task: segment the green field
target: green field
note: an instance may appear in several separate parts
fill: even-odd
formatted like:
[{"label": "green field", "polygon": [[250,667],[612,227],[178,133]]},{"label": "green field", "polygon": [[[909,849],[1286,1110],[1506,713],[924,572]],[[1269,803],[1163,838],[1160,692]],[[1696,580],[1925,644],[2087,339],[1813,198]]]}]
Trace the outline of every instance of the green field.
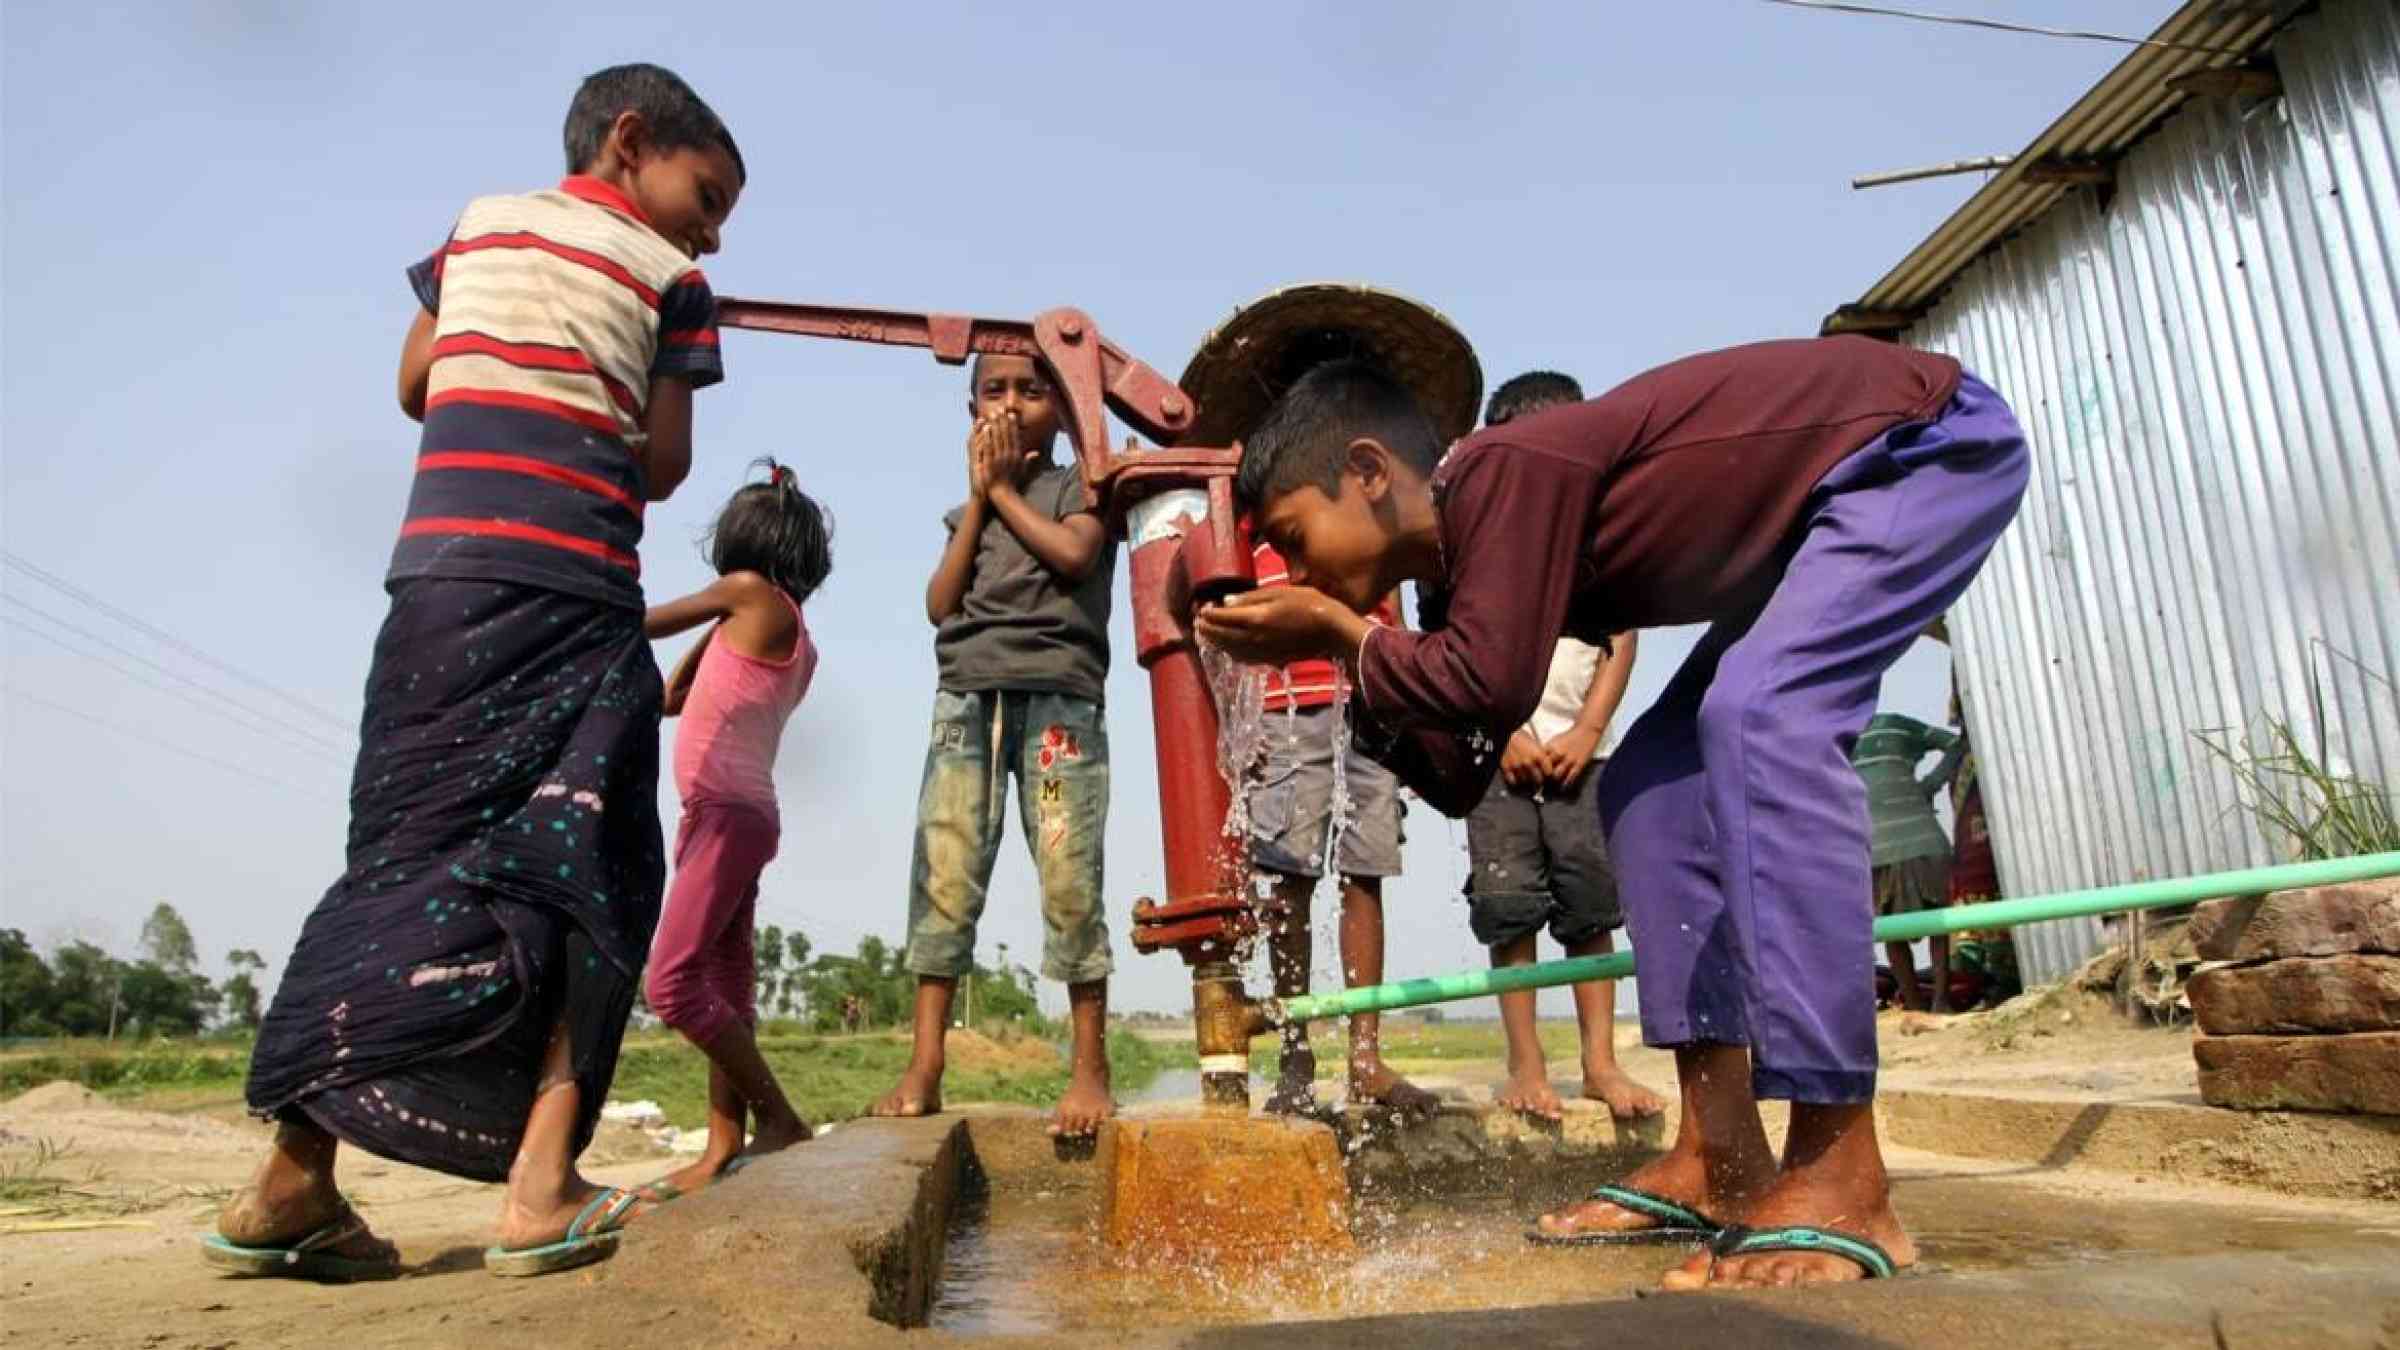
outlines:
[{"label": "green field", "polygon": [[[204,1039],[127,1045],[85,1040],[30,1043],[0,1053],[0,1100],[59,1079],[81,1084],[125,1104],[165,1110],[238,1110],[250,1046],[241,1040]],[[761,1048],[800,1109],[813,1121],[852,1119],[892,1085],[908,1058],[907,1038],[896,1031],[820,1036],[787,1024],[770,1024],[762,1033]],[[700,1054],[671,1033],[651,1030],[628,1035],[610,1096],[619,1101],[652,1100],[679,1126],[698,1126],[705,1116],[706,1064]],[[948,1100],[1044,1105],[1055,1100],[1066,1084],[1063,1062],[1044,1063],[1041,1055],[1020,1050],[1013,1057],[954,1055],[944,1092]],[[1501,1028],[1493,1021],[1427,1023],[1392,1017],[1384,1030],[1385,1056],[1402,1069],[1502,1064]],[[1156,1026],[1116,1029],[1110,1038],[1112,1072],[1120,1099],[1136,1095],[1162,1072],[1197,1067],[1189,1032]],[[1576,1029],[1571,1021],[1544,1021],[1540,1039],[1556,1071],[1565,1072],[1577,1061]],[[1341,1035],[1332,1026],[1315,1027],[1321,1078],[1341,1073]],[[1269,1076],[1275,1071],[1275,1039],[1263,1036],[1253,1044],[1253,1069]]]},{"label": "green field", "polygon": [[[248,1058],[249,1044],[238,1041],[161,1041],[131,1046],[83,1039],[25,1045],[0,1054],[0,1100],[59,1079],[78,1083],[119,1102],[157,1110],[238,1108]],[[820,1036],[770,1025],[762,1036],[761,1048],[798,1107],[813,1121],[854,1118],[893,1084],[908,1058],[908,1041],[898,1033]],[[705,1120],[707,1065],[701,1054],[671,1033],[652,1031],[628,1035],[610,1095],[614,1100],[653,1100],[680,1126],[697,1126]],[[947,1100],[1045,1104],[1055,1100],[1067,1084],[1062,1060],[1045,1066],[1041,1054],[1020,1052],[1005,1063],[978,1064],[973,1056],[955,1057],[944,1088]],[[1137,1092],[1164,1070],[1197,1064],[1188,1042],[1154,1041],[1121,1032],[1110,1037],[1112,1071],[1120,1094]]]}]

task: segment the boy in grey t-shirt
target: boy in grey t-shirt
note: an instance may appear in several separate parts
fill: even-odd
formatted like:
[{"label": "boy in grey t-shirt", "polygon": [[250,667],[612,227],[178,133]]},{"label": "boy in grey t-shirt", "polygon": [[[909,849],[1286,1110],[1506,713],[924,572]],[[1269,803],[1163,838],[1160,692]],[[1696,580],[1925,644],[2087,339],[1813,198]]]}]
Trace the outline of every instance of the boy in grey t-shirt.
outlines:
[{"label": "boy in grey t-shirt", "polygon": [[1102,905],[1103,843],[1109,792],[1108,749],[1102,710],[1115,545],[1085,502],[1079,470],[1052,458],[1061,419],[1055,393],[1030,357],[982,356],[972,365],[967,500],[943,518],[951,534],[927,588],[927,617],[935,626],[939,684],[921,790],[911,877],[906,964],[918,976],[912,1060],[896,1087],[873,1107],[876,1116],[917,1116],[939,1111],[946,1035],[957,979],[972,971],[975,935],[1003,831],[1007,778],[1016,775],[1021,824],[1039,877],[1046,934],[1042,973],[1068,985],[1073,1031],[1072,1076],[1051,1128],[1058,1135],[1089,1136],[1113,1113],[1105,1051],[1106,982],[1112,966]]}]

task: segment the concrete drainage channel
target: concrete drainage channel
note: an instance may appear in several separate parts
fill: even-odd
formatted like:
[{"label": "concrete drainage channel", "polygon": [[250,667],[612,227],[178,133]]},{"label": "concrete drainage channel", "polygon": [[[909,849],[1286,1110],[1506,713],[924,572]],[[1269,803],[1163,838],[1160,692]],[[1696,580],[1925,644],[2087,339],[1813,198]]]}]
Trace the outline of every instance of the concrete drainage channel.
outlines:
[{"label": "concrete drainage channel", "polygon": [[612,1263],[528,1289],[496,1333],[530,1325],[581,1344],[731,1343],[859,1345],[979,1338],[1051,1345],[1455,1345],[1462,1336],[1581,1345],[1602,1318],[1614,1332],[1647,1328],[1670,1344],[1717,1336],[1831,1344],[1986,1344],[2002,1324],[2009,1344],[2111,1343],[2273,1345],[2377,1344],[2384,1309],[2400,1308],[2400,1224],[2387,1204],[2281,1200],[2149,1184],[2098,1171],[1896,1153],[1897,1203],[1926,1247],[1928,1278],[1834,1290],[1631,1301],[1684,1255],[1671,1249],[1558,1250],[1530,1247],[1520,1236],[1527,1216],[1622,1172],[1658,1144],[1656,1127],[1620,1135],[1604,1113],[1581,1112],[1559,1127],[1533,1127],[1480,1105],[1458,1105],[1402,1133],[1341,1122],[1357,1250],[1241,1269],[1142,1262],[1094,1241],[1102,1171],[1093,1149],[1061,1149],[1038,1112],[976,1108],[925,1121],[859,1121],[644,1219]]}]

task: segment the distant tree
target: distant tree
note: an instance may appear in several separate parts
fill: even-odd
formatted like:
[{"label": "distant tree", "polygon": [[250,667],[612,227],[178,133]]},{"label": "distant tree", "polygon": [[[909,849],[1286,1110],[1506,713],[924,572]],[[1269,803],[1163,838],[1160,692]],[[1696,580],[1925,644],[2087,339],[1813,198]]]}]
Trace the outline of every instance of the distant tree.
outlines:
[{"label": "distant tree", "polygon": [[782,929],[775,925],[767,925],[756,930],[754,937],[754,958],[757,1004],[762,1017],[774,1011],[782,994],[787,978],[784,969],[786,940]]},{"label": "distant tree", "polygon": [[52,1021],[58,1034],[70,1036],[102,1036],[111,1033],[119,1005],[124,966],[92,943],[78,940],[62,945],[52,955],[49,967],[53,982]]},{"label": "distant tree", "polygon": [[810,962],[813,946],[805,935],[795,930],[786,934],[784,952],[785,974],[779,989],[778,1009],[786,1016],[807,1016],[807,990],[801,975]]},{"label": "distant tree", "polygon": [[147,961],[167,973],[178,976],[191,974],[197,970],[199,963],[198,949],[190,928],[171,904],[160,902],[143,924],[140,937],[140,951]]},{"label": "distant tree", "polygon": [[246,949],[234,949],[227,954],[226,962],[233,973],[221,986],[220,992],[227,1016],[235,1024],[247,1030],[255,1031],[261,1019],[261,995],[254,977],[263,972],[266,964],[257,952]]},{"label": "distant tree", "polygon": [[195,973],[175,973],[148,960],[128,966],[121,965],[120,1029],[140,1036],[195,1035],[201,1031],[218,1005],[218,994],[209,981]]},{"label": "distant tree", "polygon": [[0,1036],[37,1036],[61,1034],[55,1022],[56,987],[51,971],[19,929],[0,929]]}]

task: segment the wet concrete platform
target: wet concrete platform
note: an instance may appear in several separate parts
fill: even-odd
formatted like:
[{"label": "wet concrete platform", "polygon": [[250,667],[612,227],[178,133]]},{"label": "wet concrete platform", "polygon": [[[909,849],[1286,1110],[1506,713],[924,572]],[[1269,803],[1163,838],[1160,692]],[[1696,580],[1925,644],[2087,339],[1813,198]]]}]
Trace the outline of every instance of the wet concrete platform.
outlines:
[{"label": "wet concrete platform", "polygon": [[537,1326],[545,1343],[652,1345],[660,1343],[1300,1346],[1457,1344],[1464,1337],[1511,1345],[1583,1345],[1635,1335],[1655,1344],[1874,1345],[2400,1346],[2400,1212],[2388,1205],[2259,1197],[2063,1167],[1965,1160],[1895,1149],[1896,1204],[1927,1252],[1923,1272],[1883,1285],[1763,1293],[1641,1297],[1682,1254],[1669,1249],[1537,1250],[1520,1237],[1526,1217],[1626,1168],[1644,1150],[1638,1137],[1542,1150],[1540,1139],[1493,1149],[1472,1112],[1385,1144],[1349,1142],[1359,1250],[1264,1273],[1193,1268],[1178,1280],[1115,1258],[1094,1238],[1100,1198],[1096,1150],[1059,1147],[1037,1112],[972,1110],[923,1122],[856,1122],[665,1209],[633,1229],[618,1259],[588,1272],[535,1283],[504,1320],[444,1330],[504,1340]]}]

